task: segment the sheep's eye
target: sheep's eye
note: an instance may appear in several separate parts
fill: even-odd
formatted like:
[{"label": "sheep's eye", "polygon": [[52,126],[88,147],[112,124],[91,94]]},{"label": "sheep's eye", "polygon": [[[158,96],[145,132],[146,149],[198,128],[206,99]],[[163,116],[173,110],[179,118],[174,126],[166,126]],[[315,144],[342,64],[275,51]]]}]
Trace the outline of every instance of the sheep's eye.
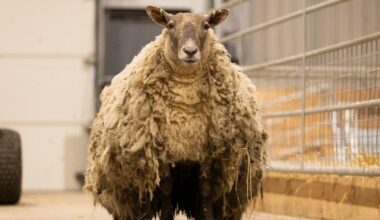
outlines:
[{"label": "sheep's eye", "polygon": [[206,30],[210,28],[210,26],[208,22],[205,22],[203,25],[204,29]]},{"label": "sheep's eye", "polygon": [[173,29],[174,27],[174,23],[173,22],[169,22],[167,25],[168,29]]}]

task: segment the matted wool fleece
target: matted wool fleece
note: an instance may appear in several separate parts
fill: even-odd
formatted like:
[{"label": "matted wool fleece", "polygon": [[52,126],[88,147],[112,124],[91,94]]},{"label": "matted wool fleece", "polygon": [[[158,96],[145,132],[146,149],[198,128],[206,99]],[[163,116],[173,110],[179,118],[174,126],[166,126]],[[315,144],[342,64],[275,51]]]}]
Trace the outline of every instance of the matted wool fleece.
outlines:
[{"label": "matted wool fleece", "polygon": [[248,202],[255,197],[260,189],[265,156],[263,145],[267,136],[261,125],[255,98],[255,87],[239,67],[230,62],[230,56],[222,44],[217,42],[211,29],[208,36],[206,56],[202,59],[202,68],[198,75],[178,77],[164,57],[164,43],[168,34],[165,29],[154,41],[145,46],[142,50],[122,72],[114,77],[111,84],[101,92],[101,106],[92,127],[89,150],[89,161],[86,177],[85,189],[93,193],[95,201],[101,203],[110,213],[130,219],[138,219],[148,215],[154,205],[154,192],[159,187],[160,179],[167,174],[169,166],[180,160],[200,161],[202,175],[209,177],[213,183],[212,198],[222,206],[223,216],[236,209],[244,209]]}]

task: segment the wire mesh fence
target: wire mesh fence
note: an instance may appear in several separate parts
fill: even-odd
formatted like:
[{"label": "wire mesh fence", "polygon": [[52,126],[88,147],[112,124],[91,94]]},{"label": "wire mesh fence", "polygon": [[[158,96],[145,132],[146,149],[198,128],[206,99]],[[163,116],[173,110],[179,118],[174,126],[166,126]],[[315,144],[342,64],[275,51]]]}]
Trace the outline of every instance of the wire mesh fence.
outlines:
[{"label": "wire mesh fence", "polygon": [[[302,53],[270,61],[243,66],[245,71],[252,79],[258,88],[260,107],[263,113],[263,122],[270,136],[267,146],[271,169],[276,170],[365,175],[380,175],[380,32],[375,32],[326,46],[310,50],[306,50],[307,34],[307,11],[309,10],[305,2],[303,9],[303,13],[297,12],[297,16],[303,16],[303,23],[305,48]],[[236,33],[224,38],[225,41],[233,41],[240,42],[236,39],[250,34],[242,30]],[[327,7],[333,7],[342,1],[323,1],[319,4],[325,7],[314,5],[310,8],[323,9]],[[264,25],[271,24],[276,25],[283,22],[276,17],[273,21],[265,21]],[[258,24],[247,30],[261,30],[263,25]],[[288,16],[284,15],[285,21],[289,20]]]},{"label": "wire mesh fence", "polygon": [[[250,74],[256,82],[260,96],[265,125],[271,137],[268,143],[268,153],[274,169],[290,165],[297,166],[292,169],[301,169],[314,168],[315,170],[337,172],[351,170],[352,173],[373,174],[379,173],[380,165],[380,60],[380,37],[344,46],[340,48],[305,57],[305,69],[302,64],[302,57],[293,61],[265,67],[260,69],[251,70]],[[305,81],[302,80],[305,73]]]}]

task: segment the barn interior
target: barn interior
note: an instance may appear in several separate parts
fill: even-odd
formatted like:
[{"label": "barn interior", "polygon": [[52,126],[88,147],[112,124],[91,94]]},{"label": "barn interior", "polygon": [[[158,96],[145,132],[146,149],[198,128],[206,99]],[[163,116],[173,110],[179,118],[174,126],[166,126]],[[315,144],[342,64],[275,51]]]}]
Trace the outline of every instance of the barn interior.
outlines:
[{"label": "barn interior", "polygon": [[[209,13],[214,9],[227,8],[231,9],[228,19],[214,30],[231,55],[231,61],[239,65],[257,87],[258,95],[257,99],[262,116],[262,122],[269,135],[266,147],[268,159],[264,183],[264,196],[255,200],[245,213],[244,219],[292,220],[297,219],[380,219],[380,0],[374,0],[155,0],[28,0],[0,0],[0,131],[9,129],[20,135],[11,140],[0,135],[0,204],[0,220],[43,219],[113,219],[101,206],[94,206],[90,195],[82,191],[83,175],[87,165],[87,149],[92,122],[98,109],[100,92],[133,58],[141,48],[160,34],[162,28],[150,20],[145,11],[146,5],[155,5],[173,13],[180,12]],[[175,219],[187,219],[182,214]]]}]

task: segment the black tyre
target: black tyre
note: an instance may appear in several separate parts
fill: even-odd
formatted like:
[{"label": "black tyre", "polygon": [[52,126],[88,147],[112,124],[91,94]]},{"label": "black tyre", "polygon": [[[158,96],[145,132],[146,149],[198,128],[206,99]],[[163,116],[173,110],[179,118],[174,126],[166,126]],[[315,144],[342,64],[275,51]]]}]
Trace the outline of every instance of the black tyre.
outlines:
[{"label": "black tyre", "polygon": [[14,204],[18,202],[20,198],[21,190],[22,169],[21,150],[21,141],[20,136],[17,132],[10,130],[4,129],[0,129],[0,204]]}]

